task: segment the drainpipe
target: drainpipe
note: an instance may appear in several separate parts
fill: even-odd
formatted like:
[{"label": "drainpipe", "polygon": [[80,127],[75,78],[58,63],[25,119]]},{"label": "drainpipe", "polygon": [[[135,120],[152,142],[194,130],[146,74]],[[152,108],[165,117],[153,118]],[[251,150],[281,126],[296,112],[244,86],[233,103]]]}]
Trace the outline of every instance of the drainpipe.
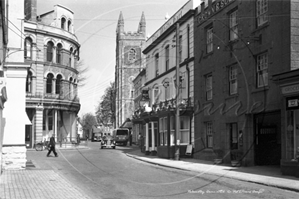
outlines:
[{"label": "drainpipe", "polygon": [[[190,99],[190,70],[188,64],[186,64],[187,76],[188,83],[187,87],[187,91],[188,103]],[[190,115],[190,128],[189,137],[191,138],[191,133],[192,135],[191,126],[192,122],[192,118]],[[191,139],[189,141],[189,144],[191,144]]]}]

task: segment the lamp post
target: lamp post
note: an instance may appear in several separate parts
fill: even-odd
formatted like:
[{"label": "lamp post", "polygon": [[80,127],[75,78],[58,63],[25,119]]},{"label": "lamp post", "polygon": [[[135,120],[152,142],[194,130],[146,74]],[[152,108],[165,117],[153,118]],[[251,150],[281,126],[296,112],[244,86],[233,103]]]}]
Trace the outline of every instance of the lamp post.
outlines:
[{"label": "lamp post", "polygon": [[177,23],[176,26],[176,128],[174,137],[175,143],[175,160],[179,160],[180,158],[180,150],[179,146],[180,144],[179,134],[180,124],[180,115],[179,102],[180,104],[179,97],[179,90],[180,92],[179,85],[180,82],[179,77],[180,68],[179,65],[179,54],[180,46],[179,39],[179,23]]}]

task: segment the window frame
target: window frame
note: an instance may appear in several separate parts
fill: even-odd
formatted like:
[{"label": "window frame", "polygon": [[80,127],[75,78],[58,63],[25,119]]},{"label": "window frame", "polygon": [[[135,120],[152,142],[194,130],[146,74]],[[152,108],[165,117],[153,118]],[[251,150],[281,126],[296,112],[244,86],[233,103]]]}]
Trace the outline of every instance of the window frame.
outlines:
[{"label": "window frame", "polygon": [[51,41],[50,40],[47,44],[47,50],[46,61],[48,62],[52,62],[53,60],[54,55],[53,57],[54,43]]},{"label": "window frame", "polygon": [[25,38],[24,43],[24,58],[28,60],[31,60],[32,58],[32,52],[33,42],[31,38],[30,37],[26,37],[28,38]]},{"label": "window frame", "polygon": [[206,101],[212,100],[213,98],[213,86],[212,77],[212,73],[208,74],[205,77],[205,91],[206,93],[205,92]]},{"label": "window frame", "polygon": [[229,136],[230,140],[230,149],[233,150],[238,149],[239,141],[238,123],[234,122],[236,123],[228,123]]},{"label": "window frame", "polygon": [[169,64],[170,59],[169,61],[170,50],[170,46],[168,44],[165,48],[165,70],[168,71],[170,67],[169,66],[170,62]]},{"label": "window frame", "polygon": [[[260,88],[268,86],[269,82],[268,84],[268,53],[266,52],[264,53],[262,53],[256,56],[256,82],[257,88]],[[261,79],[262,77],[262,81],[260,81]]]},{"label": "window frame", "polygon": [[[232,41],[237,40],[238,38],[238,28],[237,15],[238,9],[237,9],[233,10],[233,11],[229,13],[229,40]],[[235,17],[232,16],[235,15]]]},{"label": "window frame", "polygon": [[159,53],[156,53],[155,56],[155,63],[154,61],[155,65],[155,70],[154,73],[155,71],[155,76],[156,78],[159,74]]},{"label": "window frame", "polygon": [[57,44],[56,51],[56,63],[61,64],[62,64],[62,44],[58,43],[60,44]]},{"label": "window frame", "polygon": [[46,79],[46,93],[48,94],[52,94],[53,88],[53,83],[54,75],[52,73],[48,73]]},{"label": "window frame", "polygon": [[268,10],[268,0],[256,0],[256,17],[257,27],[259,27],[263,25],[268,22],[268,14],[267,16]]},{"label": "window frame", "polygon": [[207,146],[206,144],[206,148],[213,148],[213,126],[211,121],[207,122],[205,122],[205,128],[206,142]]},{"label": "window frame", "polygon": [[213,51],[213,26],[211,25],[207,27],[206,30],[206,53],[209,54],[207,53],[212,53]]},{"label": "window frame", "polygon": [[183,60],[182,61],[183,57],[183,49],[182,45],[183,41],[182,35],[180,35],[179,38],[179,62],[180,64]]},{"label": "window frame", "polygon": [[[229,89],[229,95],[234,95],[238,93],[238,79],[237,75],[238,77],[237,66],[235,65],[231,65],[233,66],[229,66],[228,73]],[[234,88],[236,89],[233,89]]]},{"label": "window frame", "polygon": [[32,85],[33,87],[32,83],[33,75],[31,71],[28,71],[26,79],[26,93],[32,93]]}]

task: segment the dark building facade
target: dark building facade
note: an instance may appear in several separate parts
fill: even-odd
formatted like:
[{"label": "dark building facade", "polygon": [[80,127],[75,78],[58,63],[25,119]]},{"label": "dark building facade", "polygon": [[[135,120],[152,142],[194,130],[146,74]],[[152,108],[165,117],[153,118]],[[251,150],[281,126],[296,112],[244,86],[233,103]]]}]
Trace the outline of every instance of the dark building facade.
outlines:
[{"label": "dark building facade", "polygon": [[116,120],[115,127],[119,127],[125,122],[127,118],[131,118],[134,110],[134,89],[133,80],[137,75],[141,69],[143,63],[142,50],[142,46],[144,45],[146,37],[146,23],[144,13],[142,13],[141,19],[138,26],[138,30],[135,32],[124,32],[124,21],[123,16],[121,11],[119,18],[116,33],[116,55],[115,78],[116,104],[116,108],[115,113]]},{"label": "dark building facade", "polygon": [[[287,128],[282,126],[289,124],[285,109],[286,96],[281,95],[281,74],[297,72],[299,67],[298,60],[298,34],[299,28],[297,19],[298,7],[298,1],[287,1],[283,0],[277,1],[259,0],[253,1],[231,0],[208,0],[206,4],[202,2],[195,17],[195,46],[195,80],[194,84],[195,108],[195,145],[194,158],[212,160],[219,157],[228,163],[235,159],[244,166],[259,165],[280,165],[283,159],[297,160],[297,150],[299,146],[298,138],[298,123],[294,121],[291,128],[293,136],[287,139]],[[294,103],[298,103],[298,94],[296,90],[293,94]],[[293,83],[298,82],[299,77],[294,75]],[[297,115],[298,107],[294,105],[293,109]],[[294,155],[285,155],[289,153]]]}]

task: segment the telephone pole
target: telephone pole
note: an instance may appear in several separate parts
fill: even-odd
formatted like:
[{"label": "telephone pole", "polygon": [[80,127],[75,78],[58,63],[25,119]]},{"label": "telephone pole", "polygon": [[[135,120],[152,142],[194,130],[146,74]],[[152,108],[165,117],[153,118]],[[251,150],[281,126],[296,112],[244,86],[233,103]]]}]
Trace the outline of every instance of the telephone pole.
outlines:
[{"label": "telephone pole", "polygon": [[180,48],[179,37],[179,32],[180,32],[179,28],[179,23],[177,23],[176,26],[176,116],[175,114],[176,122],[176,128],[174,137],[175,143],[175,160],[179,160],[180,158],[180,139],[179,135],[180,125],[180,112],[179,105],[180,103],[179,98],[180,84],[179,75],[180,71],[179,62],[179,52]]}]

